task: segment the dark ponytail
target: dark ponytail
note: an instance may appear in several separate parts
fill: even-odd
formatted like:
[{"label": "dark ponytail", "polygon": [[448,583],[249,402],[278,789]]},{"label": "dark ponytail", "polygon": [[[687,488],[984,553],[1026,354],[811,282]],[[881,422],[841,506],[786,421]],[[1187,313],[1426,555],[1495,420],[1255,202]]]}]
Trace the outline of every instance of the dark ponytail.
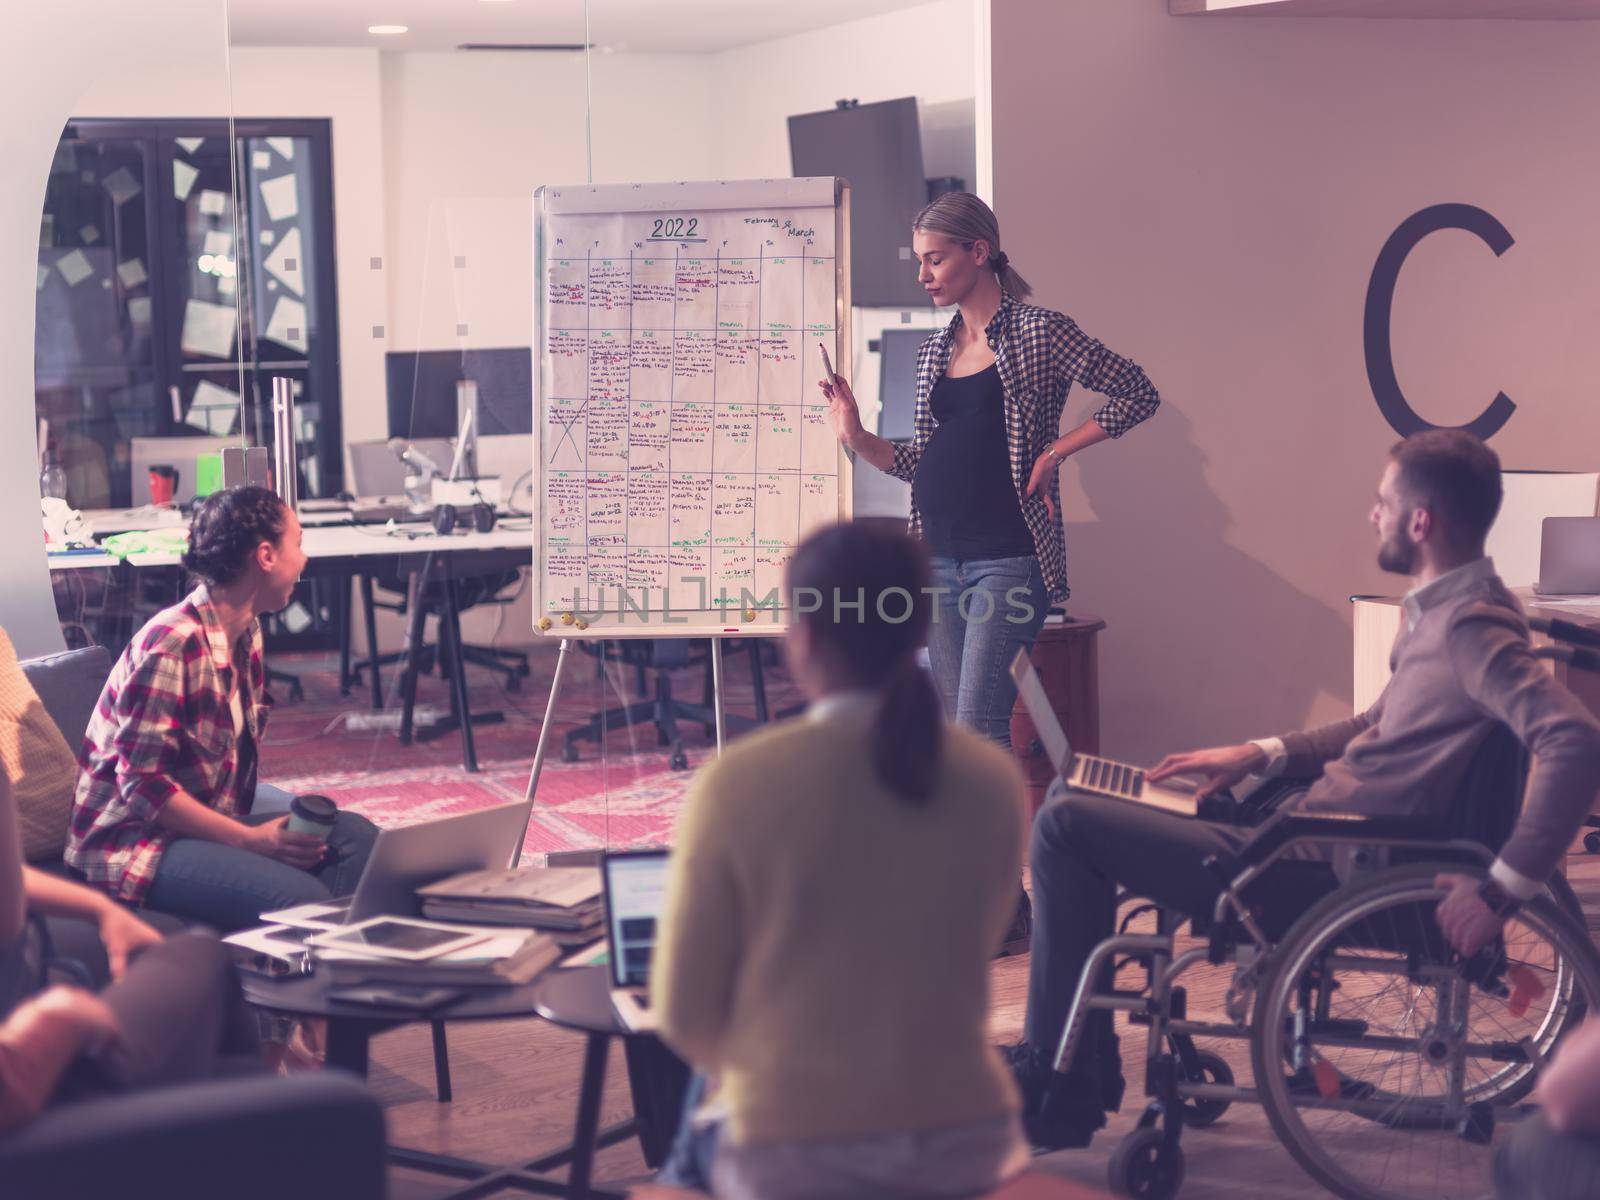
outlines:
[{"label": "dark ponytail", "polygon": [[944,722],[942,703],[927,673],[913,656],[905,656],[892,671],[882,691],[882,701],[874,727],[873,765],[878,779],[902,800],[924,804],[933,793],[939,765]]},{"label": "dark ponytail", "polygon": [[942,756],[944,718],[939,697],[916,655],[925,642],[932,612],[928,559],[922,544],[899,531],[887,531],[860,524],[839,524],[822,529],[800,544],[788,566],[788,584],[795,620],[806,622],[816,653],[856,687],[878,691],[882,701],[873,726],[872,762],[877,779],[901,800],[924,804],[933,794]]}]

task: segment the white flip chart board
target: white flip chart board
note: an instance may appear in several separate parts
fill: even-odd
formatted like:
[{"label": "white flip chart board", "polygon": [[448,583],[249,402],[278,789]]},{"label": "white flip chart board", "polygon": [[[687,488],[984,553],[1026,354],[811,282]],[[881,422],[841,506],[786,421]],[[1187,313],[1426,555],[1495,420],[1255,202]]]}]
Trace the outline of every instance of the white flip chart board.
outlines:
[{"label": "white flip chart board", "polygon": [[697,636],[780,632],[784,626],[783,569],[793,548],[811,529],[849,517],[850,468],[828,421],[819,344],[825,347],[839,375],[849,378],[848,187],[839,179],[811,179],[545,187],[535,193],[535,347],[536,629],[555,636]]}]

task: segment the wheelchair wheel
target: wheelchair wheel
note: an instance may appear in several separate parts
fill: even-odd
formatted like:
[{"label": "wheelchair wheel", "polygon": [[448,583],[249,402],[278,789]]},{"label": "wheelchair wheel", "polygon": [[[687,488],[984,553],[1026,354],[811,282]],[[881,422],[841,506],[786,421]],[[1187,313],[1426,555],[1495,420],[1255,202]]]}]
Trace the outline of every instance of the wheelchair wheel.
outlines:
[{"label": "wheelchair wheel", "polygon": [[[1223,1116],[1231,1106],[1232,1100],[1195,1097],[1183,1100],[1185,1126],[1205,1127],[1213,1124]],[[1188,1076],[1191,1081],[1231,1087],[1235,1081],[1232,1069],[1228,1062],[1217,1054],[1207,1051],[1198,1051],[1196,1056],[1200,1074]]]},{"label": "wheelchair wheel", "polygon": [[1444,942],[1433,913],[1443,893],[1433,882],[1438,867],[1423,865],[1387,871],[1324,898],[1298,921],[1275,950],[1258,995],[1251,1041],[1257,1091],[1276,1133],[1300,1164],[1333,1193],[1354,1200],[1389,1200],[1482,1193],[1491,1181],[1492,1113],[1530,1090],[1537,1068],[1565,1031],[1600,1000],[1600,959],[1585,933],[1547,896],[1532,901],[1508,923],[1502,937],[1468,962],[1457,961]]},{"label": "wheelchair wheel", "polygon": [[1108,1181],[1113,1194],[1143,1200],[1167,1200],[1177,1194],[1184,1178],[1185,1162],[1181,1149],[1175,1142],[1169,1147],[1162,1131],[1154,1127],[1141,1127],[1133,1130],[1120,1141],[1108,1165]]}]

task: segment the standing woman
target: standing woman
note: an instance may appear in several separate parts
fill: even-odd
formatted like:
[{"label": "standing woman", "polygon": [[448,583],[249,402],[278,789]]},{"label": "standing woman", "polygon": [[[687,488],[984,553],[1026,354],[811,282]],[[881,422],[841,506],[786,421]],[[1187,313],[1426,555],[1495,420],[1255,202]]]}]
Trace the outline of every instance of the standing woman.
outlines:
[{"label": "standing woman", "polygon": [[[918,355],[913,441],[896,445],[864,429],[850,386],[837,378],[822,383],[839,440],[859,458],[913,486],[909,530],[928,542],[937,604],[928,644],[931,666],[949,718],[1008,748],[1015,687],[1008,669],[1019,649],[1031,649],[1050,605],[1063,605],[1070,594],[1059,502],[1059,467],[1076,452],[1123,434],[1153,414],[1161,398],[1141,369],[1088,336],[1067,315],[1025,303],[1032,290],[1002,252],[997,218],[980,197],[960,192],[943,194],[921,211],[912,225],[920,282],[935,305],[959,310],[946,327],[925,340]],[[1061,436],[1063,406],[1074,383],[1108,397],[1090,419]],[[1026,895],[1006,949],[1022,949],[1028,928]]]}]

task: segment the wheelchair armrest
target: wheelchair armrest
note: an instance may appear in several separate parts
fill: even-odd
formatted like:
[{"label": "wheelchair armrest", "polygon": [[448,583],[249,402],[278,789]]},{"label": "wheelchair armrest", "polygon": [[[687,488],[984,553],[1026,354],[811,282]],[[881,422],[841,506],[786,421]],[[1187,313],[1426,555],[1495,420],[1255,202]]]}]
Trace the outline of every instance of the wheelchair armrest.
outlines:
[{"label": "wheelchair armrest", "polygon": [[[1308,814],[1281,810],[1267,818],[1234,854],[1208,856],[1204,865],[1218,878],[1231,867],[1234,872],[1261,864],[1293,840],[1341,839],[1357,838],[1385,843],[1439,842],[1444,836],[1436,823],[1418,817],[1378,816],[1335,812]],[[1230,875],[1223,882],[1223,887],[1230,885],[1234,876]]]}]

